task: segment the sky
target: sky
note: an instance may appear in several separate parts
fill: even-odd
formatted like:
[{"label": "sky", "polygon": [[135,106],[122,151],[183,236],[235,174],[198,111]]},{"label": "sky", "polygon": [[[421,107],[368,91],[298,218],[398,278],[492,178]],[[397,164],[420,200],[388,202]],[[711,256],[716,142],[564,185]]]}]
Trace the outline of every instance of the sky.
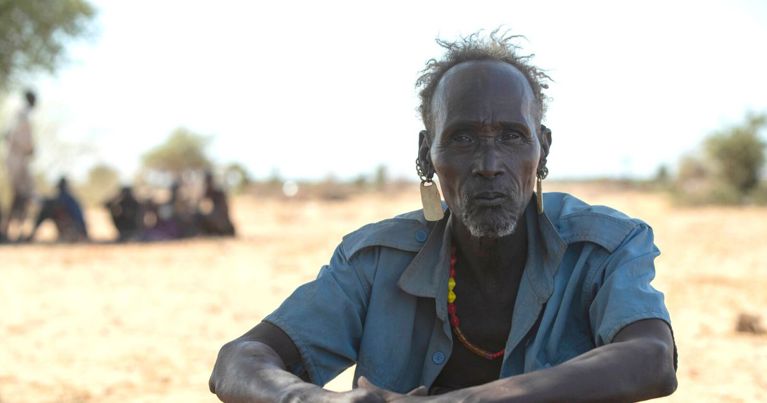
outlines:
[{"label": "sky", "polygon": [[218,164],[240,162],[258,179],[277,172],[286,179],[354,178],[384,164],[392,176],[416,179],[414,166],[420,122],[414,83],[426,61],[443,53],[434,38],[451,38],[501,26],[527,38],[518,42],[553,79],[547,94],[551,99],[544,123],[554,131],[548,163],[550,178],[649,177],[663,164],[673,168],[680,156],[695,151],[707,134],[740,121],[748,111],[767,111],[767,2],[759,1],[471,1],[366,2],[312,1],[251,2],[239,1],[120,1],[92,0],[98,12],[90,39],[70,43],[67,62],[54,76],[41,76],[29,84],[40,92],[39,128],[60,141],[88,145],[88,151],[57,166],[58,174],[82,175],[94,163],[108,163],[129,179],[140,165],[140,155],[162,141],[179,126],[210,137],[210,155]]}]

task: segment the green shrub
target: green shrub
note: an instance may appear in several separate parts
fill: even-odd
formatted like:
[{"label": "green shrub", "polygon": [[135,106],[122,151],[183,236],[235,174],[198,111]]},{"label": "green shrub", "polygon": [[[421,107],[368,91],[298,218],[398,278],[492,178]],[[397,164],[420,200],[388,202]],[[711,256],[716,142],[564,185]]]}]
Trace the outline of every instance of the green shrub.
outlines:
[{"label": "green shrub", "polygon": [[712,163],[715,170],[716,179],[720,182],[725,182],[737,192],[742,197],[747,196],[759,183],[762,170],[765,162],[764,143],[759,136],[759,132],[767,123],[767,116],[763,114],[757,115],[749,114],[745,123],[714,134],[707,139],[705,143],[706,154]]},{"label": "green shrub", "polygon": [[704,141],[704,152],[701,157],[685,156],[680,161],[672,193],[676,200],[688,204],[726,204],[763,203],[767,202],[767,191],[762,183],[762,176],[765,163],[765,143],[758,134],[767,124],[767,114],[748,114],[744,123],[714,133]]}]

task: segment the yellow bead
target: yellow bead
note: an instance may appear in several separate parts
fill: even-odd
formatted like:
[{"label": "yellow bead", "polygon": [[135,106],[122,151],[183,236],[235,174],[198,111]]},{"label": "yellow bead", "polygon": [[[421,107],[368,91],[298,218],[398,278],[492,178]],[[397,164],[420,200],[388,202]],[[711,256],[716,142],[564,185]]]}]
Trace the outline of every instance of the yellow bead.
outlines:
[{"label": "yellow bead", "polygon": [[453,303],[454,302],[456,298],[456,294],[452,291],[449,291],[448,294],[448,301],[449,303]]},{"label": "yellow bead", "polygon": [[448,288],[451,292],[453,290],[456,284],[455,280],[453,278],[449,278],[448,283]]}]

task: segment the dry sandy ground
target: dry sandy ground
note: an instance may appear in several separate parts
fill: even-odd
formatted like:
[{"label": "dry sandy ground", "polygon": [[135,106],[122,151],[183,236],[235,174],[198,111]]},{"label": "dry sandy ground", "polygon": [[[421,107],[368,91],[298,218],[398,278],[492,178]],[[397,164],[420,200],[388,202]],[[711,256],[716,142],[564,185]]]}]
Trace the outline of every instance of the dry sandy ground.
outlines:
[{"label": "dry sandy ground", "polygon": [[[0,402],[211,402],[217,399],[207,391],[207,380],[219,347],[260,321],[299,284],[313,278],[321,265],[325,263],[342,235],[366,223],[419,207],[416,191],[394,195],[367,195],[339,202],[236,199],[233,208],[241,236],[232,240],[197,240],[156,244],[107,245],[44,245],[0,246]],[[739,311],[767,315],[767,208],[676,208],[660,195],[602,189],[592,186],[558,185],[589,202],[610,205],[652,223],[662,255],[658,260],[655,286],[666,293],[680,351],[679,390],[667,401],[767,401],[767,336],[735,333],[734,324]],[[88,212],[94,233],[102,238],[112,235],[102,212]],[[338,390],[349,388],[351,376],[347,371],[329,387]]]}]

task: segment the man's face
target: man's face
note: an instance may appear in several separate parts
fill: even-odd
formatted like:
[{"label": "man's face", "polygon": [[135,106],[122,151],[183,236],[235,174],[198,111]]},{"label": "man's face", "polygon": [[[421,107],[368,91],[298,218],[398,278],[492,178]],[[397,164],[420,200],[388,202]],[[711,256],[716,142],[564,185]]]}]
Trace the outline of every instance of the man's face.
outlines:
[{"label": "man's face", "polygon": [[532,196],[536,170],[541,156],[541,145],[538,138],[538,123],[535,118],[536,104],[532,89],[522,73],[509,64],[493,61],[473,61],[459,64],[450,69],[441,79],[433,98],[433,135],[429,152],[446,201],[451,211],[475,237],[495,238],[511,235]]}]

